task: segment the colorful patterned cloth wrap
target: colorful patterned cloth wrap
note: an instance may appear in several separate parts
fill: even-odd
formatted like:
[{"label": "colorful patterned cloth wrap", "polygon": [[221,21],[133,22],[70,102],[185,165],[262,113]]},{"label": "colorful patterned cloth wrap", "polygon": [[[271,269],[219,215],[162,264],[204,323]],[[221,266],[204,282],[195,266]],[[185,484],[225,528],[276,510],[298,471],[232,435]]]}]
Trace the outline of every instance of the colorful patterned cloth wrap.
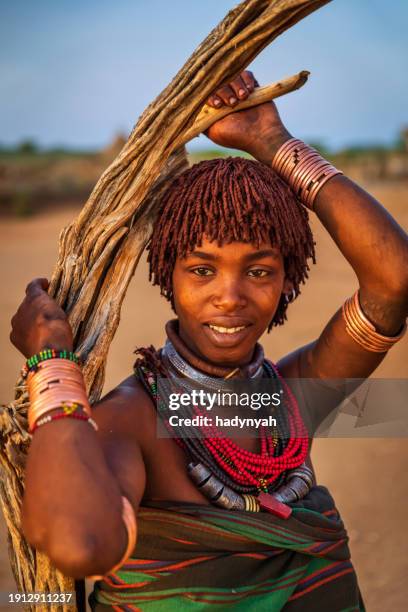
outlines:
[{"label": "colorful patterned cloth wrap", "polygon": [[233,512],[211,506],[170,502],[153,502],[139,508],[138,516],[138,540],[134,555],[115,573],[96,583],[89,600],[92,610],[99,612],[103,610],[161,612],[194,612],[208,609],[265,612],[295,612],[306,611],[339,612],[364,611],[355,572],[350,560],[347,534],[327,488],[315,486],[302,501],[292,505],[293,513],[287,521],[268,513]]}]

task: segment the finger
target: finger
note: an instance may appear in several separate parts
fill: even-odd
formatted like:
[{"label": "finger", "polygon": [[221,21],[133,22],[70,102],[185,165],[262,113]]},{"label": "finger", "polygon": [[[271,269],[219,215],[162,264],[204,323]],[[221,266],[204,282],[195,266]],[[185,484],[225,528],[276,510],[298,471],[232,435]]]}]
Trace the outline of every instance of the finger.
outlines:
[{"label": "finger", "polygon": [[238,103],[238,99],[234,91],[229,85],[225,85],[217,90],[216,92],[216,96],[220,98],[223,102],[225,104],[228,106],[234,106]]},{"label": "finger", "polygon": [[10,323],[11,327],[11,333],[15,333],[16,327],[18,327],[18,322],[20,318],[21,314],[21,305],[11,319]]},{"label": "finger", "polygon": [[49,281],[45,278],[36,278],[29,283],[26,288],[26,294],[30,296],[35,296],[47,291],[49,286]]},{"label": "finger", "polygon": [[13,316],[11,320],[11,325],[14,326],[16,322],[20,319],[23,312],[26,307],[27,303],[27,298],[25,298],[16,311]]},{"label": "finger", "polygon": [[208,105],[215,108],[220,108],[224,104],[222,100],[217,95],[213,95],[209,97],[207,101],[207,105]]},{"label": "finger", "polygon": [[243,100],[247,98],[249,94],[249,91],[244,81],[240,75],[229,84],[233,90],[237,98],[241,100]]},{"label": "finger", "polygon": [[244,82],[249,92],[253,92],[254,88],[259,85],[252,72],[250,71],[244,71],[241,75],[242,79]]}]

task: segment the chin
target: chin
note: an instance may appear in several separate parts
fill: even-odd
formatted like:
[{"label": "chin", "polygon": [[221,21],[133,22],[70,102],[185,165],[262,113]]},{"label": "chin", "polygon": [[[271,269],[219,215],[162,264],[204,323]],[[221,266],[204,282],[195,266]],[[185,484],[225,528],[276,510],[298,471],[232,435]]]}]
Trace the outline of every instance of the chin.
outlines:
[{"label": "chin", "polygon": [[251,353],[252,355],[255,345],[255,344],[243,354],[242,350],[231,351],[212,349],[208,351],[204,355],[205,359],[212,363],[216,365],[228,367],[236,367],[248,363],[251,357],[247,357]]},{"label": "chin", "polygon": [[218,334],[205,327],[200,330],[199,339],[196,346],[203,357],[216,365],[225,366],[237,366],[246,364],[251,360],[255,345],[259,337],[252,328],[243,332],[234,337],[234,335],[224,334]]}]

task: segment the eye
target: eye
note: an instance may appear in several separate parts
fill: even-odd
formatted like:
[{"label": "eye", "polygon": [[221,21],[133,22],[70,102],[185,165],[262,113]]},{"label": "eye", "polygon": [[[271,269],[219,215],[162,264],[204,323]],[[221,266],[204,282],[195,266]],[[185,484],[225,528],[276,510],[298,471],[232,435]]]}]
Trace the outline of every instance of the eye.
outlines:
[{"label": "eye", "polygon": [[213,271],[210,268],[206,267],[198,267],[191,270],[192,273],[198,276],[208,276],[213,275]]},{"label": "eye", "polygon": [[263,269],[252,269],[248,271],[248,275],[253,277],[256,278],[263,278],[271,274],[271,272],[267,270]]}]

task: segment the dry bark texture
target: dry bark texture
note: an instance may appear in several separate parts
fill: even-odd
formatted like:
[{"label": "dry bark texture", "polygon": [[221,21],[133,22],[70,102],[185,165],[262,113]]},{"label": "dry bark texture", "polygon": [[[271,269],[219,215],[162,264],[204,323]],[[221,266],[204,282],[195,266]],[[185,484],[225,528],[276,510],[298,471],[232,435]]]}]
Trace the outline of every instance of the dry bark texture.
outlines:
[{"label": "dry bark texture", "polygon": [[[232,79],[248,65],[266,45],[301,19],[330,0],[246,0],[229,12],[225,18],[199,46],[165,90],[144,111],[119,155],[101,177],[77,219],[61,232],[59,255],[49,292],[67,312],[74,333],[75,347],[84,360],[84,375],[91,402],[99,398],[103,385],[106,356],[119,322],[121,306],[129,283],[149,235],[162,190],[187,166],[184,144],[195,134],[191,128],[198,113],[213,90]],[[23,591],[73,591],[74,582],[55,570],[44,555],[33,550],[26,542],[21,530],[20,513],[24,482],[24,466],[30,439],[27,429],[28,396],[21,380],[17,383],[15,401],[7,407],[0,409],[0,457],[3,476],[0,484],[1,502],[9,532],[10,560],[18,588]],[[289,90],[301,85],[307,75],[301,73],[293,86]],[[52,605],[52,610],[67,610],[73,607]]]}]

